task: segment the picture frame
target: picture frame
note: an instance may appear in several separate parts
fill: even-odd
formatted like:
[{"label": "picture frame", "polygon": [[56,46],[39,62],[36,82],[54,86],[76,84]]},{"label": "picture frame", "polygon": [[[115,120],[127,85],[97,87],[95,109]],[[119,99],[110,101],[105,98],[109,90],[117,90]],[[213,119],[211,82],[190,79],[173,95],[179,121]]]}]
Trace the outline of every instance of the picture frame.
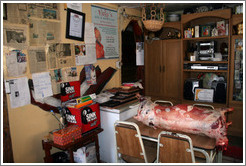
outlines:
[{"label": "picture frame", "polygon": [[7,4],[5,2],[3,5],[3,19],[6,20],[7,20]]},{"label": "picture frame", "polygon": [[207,102],[213,102],[214,96],[214,89],[199,88],[195,88],[195,92],[194,101]]},{"label": "picture frame", "polygon": [[211,35],[211,27],[209,26],[202,26],[201,29],[201,36],[204,37],[210,37]]},{"label": "picture frame", "polygon": [[69,8],[67,8],[67,15],[66,32],[66,38],[80,41],[84,41],[84,37],[85,21],[85,13],[80,12]]}]

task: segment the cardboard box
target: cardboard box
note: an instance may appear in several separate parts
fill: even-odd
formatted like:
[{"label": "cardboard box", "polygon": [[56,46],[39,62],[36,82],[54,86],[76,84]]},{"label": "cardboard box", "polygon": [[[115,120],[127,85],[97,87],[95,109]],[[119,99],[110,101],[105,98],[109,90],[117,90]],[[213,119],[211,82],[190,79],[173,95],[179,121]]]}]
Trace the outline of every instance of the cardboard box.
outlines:
[{"label": "cardboard box", "polygon": [[100,124],[100,113],[99,104],[94,102],[94,103],[85,106],[80,108],[65,107],[66,115],[66,120],[67,120],[69,124],[74,124],[79,126],[80,128],[81,126],[82,133],[84,133],[93,129],[99,126]]},{"label": "cardboard box", "polygon": [[74,161],[77,163],[97,163],[96,153],[95,144],[96,143],[92,143],[90,144],[89,144],[81,148],[80,148],[75,152],[73,152],[74,157]]}]

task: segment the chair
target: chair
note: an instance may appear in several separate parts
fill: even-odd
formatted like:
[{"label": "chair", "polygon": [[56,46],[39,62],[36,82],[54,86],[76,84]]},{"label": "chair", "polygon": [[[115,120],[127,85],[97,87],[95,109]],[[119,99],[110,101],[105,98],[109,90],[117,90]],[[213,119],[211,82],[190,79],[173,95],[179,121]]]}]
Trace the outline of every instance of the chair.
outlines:
[{"label": "chair", "polygon": [[168,132],[166,131],[162,131],[158,136],[157,158],[157,163],[161,162],[162,163],[195,163],[195,159],[193,147],[191,138],[189,136],[177,133]]},{"label": "chair", "polygon": [[183,134],[170,132],[166,131],[162,131],[158,136],[157,155],[157,163],[194,163],[196,162],[195,155],[194,151],[196,151],[204,154],[206,161],[206,162],[210,162],[208,154],[206,154],[204,150],[195,148],[193,146],[191,138],[188,136]]},{"label": "chair", "polygon": [[170,104],[172,107],[173,105],[174,104],[170,101],[158,100],[157,100],[153,102],[155,103],[153,104],[159,103],[163,103],[160,105],[162,105],[165,104],[163,105]]},{"label": "chair", "polygon": [[126,162],[141,163],[143,163],[154,162],[156,158],[156,147],[154,147],[144,146],[141,136],[139,128],[135,123],[131,122],[120,121],[116,121],[114,125],[115,130],[116,148],[116,154],[117,162],[120,162],[119,158]]}]

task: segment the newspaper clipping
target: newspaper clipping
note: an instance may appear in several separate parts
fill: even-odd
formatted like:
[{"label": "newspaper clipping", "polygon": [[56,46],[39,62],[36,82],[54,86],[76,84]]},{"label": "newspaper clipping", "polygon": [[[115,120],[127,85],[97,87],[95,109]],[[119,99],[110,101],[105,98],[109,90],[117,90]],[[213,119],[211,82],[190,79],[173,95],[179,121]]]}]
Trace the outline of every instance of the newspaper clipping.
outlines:
[{"label": "newspaper clipping", "polygon": [[35,46],[44,45],[44,43],[56,43],[60,41],[60,23],[58,22],[54,22],[38,20],[30,20],[29,26],[30,28],[29,32],[30,40],[30,46]]},{"label": "newspaper clipping", "polygon": [[7,16],[8,22],[18,24],[28,24],[27,4],[25,3],[18,3],[20,4],[12,3],[7,3]]},{"label": "newspaper clipping", "polygon": [[28,5],[28,16],[31,17],[37,18],[50,19],[54,19],[59,20],[59,18],[58,7],[56,3],[31,3],[29,4]]},{"label": "newspaper clipping", "polygon": [[25,75],[27,70],[26,55],[27,54],[25,54],[19,50],[13,50],[15,51],[10,51],[10,52],[6,54],[6,58],[7,72],[8,77],[16,77]]},{"label": "newspaper clipping", "polygon": [[48,63],[48,67],[49,69],[60,68],[75,66],[74,45],[67,43],[68,44],[60,43],[55,43],[57,44],[52,44],[48,45],[47,57]]},{"label": "newspaper clipping", "polygon": [[10,25],[5,25],[3,30],[4,36],[3,34],[4,38],[3,41],[5,46],[11,47],[13,48],[22,50],[26,48],[27,46],[27,27],[21,27],[23,26],[18,27],[14,27]]},{"label": "newspaper clipping", "polygon": [[45,49],[44,47],[36,48],[37,47],[34,47],[30,48],[28,52],[29,58],[29,68],[31,73],[34,73],[43,72],[47,70],[46,62]]}]

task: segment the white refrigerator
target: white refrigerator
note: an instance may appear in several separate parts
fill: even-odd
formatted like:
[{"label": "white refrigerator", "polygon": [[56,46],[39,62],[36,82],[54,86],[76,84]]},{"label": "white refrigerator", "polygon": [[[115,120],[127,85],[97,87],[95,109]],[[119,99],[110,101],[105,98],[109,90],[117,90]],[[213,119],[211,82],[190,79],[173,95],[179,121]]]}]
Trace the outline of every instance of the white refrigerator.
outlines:
[{"label": "white refrigerator", "polygon": [[116,145],[114,131],[114,124],[116,120],[121,120],[123,121],[128,119],[132,117],[137,114],[139,103],[135,103],[127,105],[116,109],[111,109],[103,107],[100,107],[101,129],[102,127],[104,131],[99,134],[100,160],[101,160],[108,163],[115,163],[116,161]]}]

